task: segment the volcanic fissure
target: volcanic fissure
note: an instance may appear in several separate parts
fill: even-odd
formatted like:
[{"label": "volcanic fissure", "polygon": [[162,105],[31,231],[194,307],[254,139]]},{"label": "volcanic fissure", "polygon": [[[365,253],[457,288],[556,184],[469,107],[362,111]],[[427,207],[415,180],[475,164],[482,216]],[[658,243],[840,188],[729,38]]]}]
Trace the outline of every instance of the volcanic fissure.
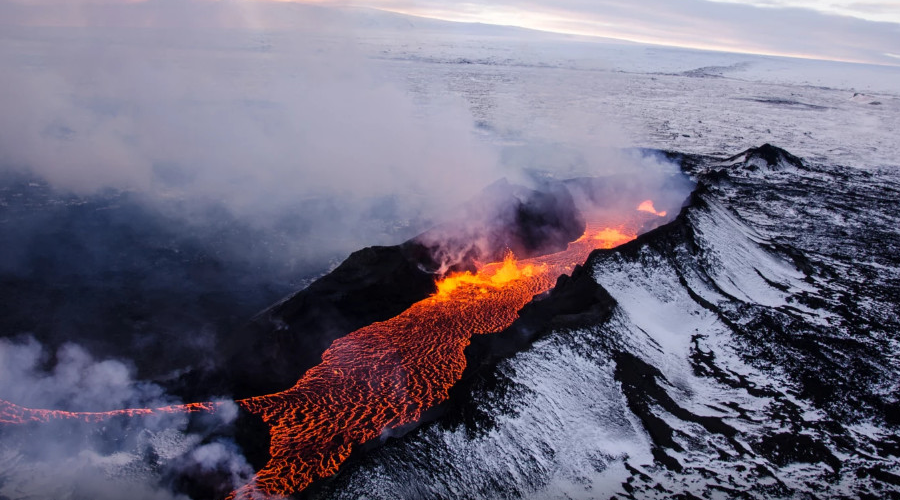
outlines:
[{"label": "volcanic fissure", "polygon": [[[418,423],[426,411],[445,402],[466,367],[465,349],[473,335],[496,333],[508,328],[518,318],[518,312],[536,296],[552,289],[559,276],[570,273],[597,248],[612,248],[635,239],[639,231],[650,223],[659,222],[667,213],[657,211],[648,199],[627,213],[587,214],[585,232],[561,251],[520,258],[508,248],[503,260],[476,266],[476,270],[451,270],[435,281],[436,292],[389,319],[369,324],[335,340],[323,354],[320,363],[308,369],[288,390],[235,400],[242,409],[265,420],[270,432],[269,460],[248,483],[233,491],[228,498],[241,499],[288,495],[301,491],[314,481],[335,474],[354,449],[396,429]],[[204,402],[149,409],[128,409],[103,412],[69,412],[61,410],[28,409],[0,399],[0,425],[66,419],[95,422],[114,417],[134,417],[156,413],[178,413],[215,412],[222,403]]]}]

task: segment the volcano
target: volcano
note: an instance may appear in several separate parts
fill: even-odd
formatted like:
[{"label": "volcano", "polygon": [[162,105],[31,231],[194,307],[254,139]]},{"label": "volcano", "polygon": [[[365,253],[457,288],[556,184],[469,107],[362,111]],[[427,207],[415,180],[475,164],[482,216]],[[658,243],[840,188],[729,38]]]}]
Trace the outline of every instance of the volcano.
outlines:
[{"label": "volcano", "polygon": [[442,418],[347,462],[337,476],[306,491],[308,498],[645,498],[898,498],[900,494],[896,343],[899,238],[893,206],[899,186],[889,177],[805,160],[768,144],[726,158],[669,153],[698,184],[690,199],[671,222],[612,249],[597,249],[547,296],[528,305],[511,328],[496,336],[475,338],[466,353],[471,361]]},{"label": "volcano", "polygon": [[[311,498],[709,497],[892,497],[900,488],[896,351],[898,239],[893,211],[898,185],[859,171],[812,163],[766,144],[726,158],[666,152],[697,185],[683,207],[662,206],[631,191],[635,199],[598,201],[593,183],[614,184],[615,179],[572,180],[529,190],[500,182],[460,213],[464,215],[398,246],[363,249],[309,287],[261,313],[224,348],[223,359],[235,370],[220,383],[246,395],[236,400],[247,418],[261,418],[272,439],[255,477],[227,495],[232,499],[300,495]],[[66,419],[92,422],[164,412],[215,413],[220,402],[90,413],[28,409],[3,401],[0,422],[10,425]],[[202,382],[209,374],[190,374],[177,383]],[[861,212],[855,202],[864,198],[868,208]]]},{"label": "volcano", "polygon": [[[299,293],[262,313],[224,349],[221,379],[230,391],[254,390],[269,394],[240,398],[235,402],[249,414],[261,417],[272,434],[267,459],[254,480],[231,494],[230,498],[281,496],[303,491],[314,480],[334,474],[354,448],[421,423],[423,417],[434,418],[467,365],[464,350],[473,335],[501,332],[516,320],[518,311],[535,296],[547,292],[561,275],[571,272],[594,248],[611,248],[635,238],[636,234],[661,223],[662,214],[645,208],[653,202],[630,199],[638,191],[597,201],[565,183],[547,182],[535,191],[501,182],[490,186],[449,221],[399,246],[367,249],[354,254],[338,268]],[[23,423],[65,419],[89,422],[163,414],[217,412],[220,403],[196,403],[155,408],[86,412],[29,409],[3,402],[3,423]],[[210,389],[201,383],[211,375],[190,373],[178,382]],[[615,179],[606,179],[605,188],[615,190]],[[287,388],[282,388],[285,378],[296,378]],[[341,330],[368,323],[348,333]]]},{"label": "volcano", "polygon": [[335,340],[364,326],[394,317],[436,291],[435,277],[452,272],[475,271],[480,263],[502,261],[507,251],[523,258],[564,250],[568,243],[582,236],[586,224],[569,191],[561,183],[550,183],[535,191],[499,180],[464,206],[445,223],[400,245],[388,247],[370,247],[353,253],[335,269],[306,288],[258,314],[247,326],[231,334],[221,354],[225,371],[205,375],[202,383],[188,377],[178,389],[180,393],[191,393],[191,387],[216,388],[219,392],[245,397],[289,389],[307,369],[319,363],[323,352]]}]

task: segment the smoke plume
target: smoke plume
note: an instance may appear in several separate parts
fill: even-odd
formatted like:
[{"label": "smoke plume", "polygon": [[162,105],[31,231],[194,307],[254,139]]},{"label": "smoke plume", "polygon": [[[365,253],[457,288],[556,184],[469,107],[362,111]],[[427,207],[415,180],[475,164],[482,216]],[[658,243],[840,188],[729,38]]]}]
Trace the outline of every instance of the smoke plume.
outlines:
[{"label": "smoke plume", "polygon": [[[60,189],[88,195],[109,188],[138,192],[163,213],[174,213],[202,226],[210,206],[222,206],[232,215],[274,232],[289,214],[301,228],[296,236],[316,238],[306,245],[296,244],[286,252],[344,254],[368,242],[385,242],[399,226],[419,223],[462,201],[501,176],[495,151],[475,136],[471,117],[464,105],[442,102],[418,108],[396,79],[360,54],[351,37],[206,29],[202,31],[154,27],[137,29],[11,29],[6,38],[11,42],[0,56],[3,115],[0,119],[0,166],[30,170]],[[207,24],[225,14],[206,19],[198,16],[220,2],[148,2],[134,6],[95,7],[90,12],[126,12],[125,20],[152,10],[154,19],[168,19],[181,24],[197,17]],[[224,3],[214,9],[236,15],[235,8],[253,9],[245,2]]]},{"label": "smoke plume", "polygon": [[[188,498],[165,482],[165,478],[218,474],[216,484],[226,488],[242,485],[253,472],[240,450],[227,436],[227,430],[237,417],[237,405],[223,401],[219,411],[198,418],[180,414],[160,414],[130,419],[111,419],[100,424],[71,421],[54,421],[38,425],[4,426],[0,431],[0,498],[77,498],[119,499],[126,490],[130,498],[149,499]],[[154,384],[137,381],[133,378],[134,369],[123,362],[109,359],[97,360],[76,344],[67,344],[52,353],[31,337],[0,340],[0,398],[34,408],[63,408],[75,411],[96,411],[134,407],[156,407],[179,402]]]}]

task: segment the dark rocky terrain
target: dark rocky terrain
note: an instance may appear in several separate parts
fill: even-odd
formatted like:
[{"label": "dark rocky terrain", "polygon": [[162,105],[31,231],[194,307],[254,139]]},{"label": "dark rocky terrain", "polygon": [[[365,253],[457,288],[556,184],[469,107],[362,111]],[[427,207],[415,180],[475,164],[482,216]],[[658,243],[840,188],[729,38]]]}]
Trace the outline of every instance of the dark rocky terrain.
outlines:
[{"label": "dark rocky terrain", "polygon": [[544,298],[526,307],[518,323],[494,338],[477,338],[467,352],[471,364],[443,417],[348,462],[334,479],[317,484],[303,495],[313,498],[820,498],[900,498],[900,459],[897,346],[900,261],[897,207],[900,185],[889,175],[806,161],[766,144],[727,159],[670,153],[699,184],[686,207],[672,222],[614,250],[596,250],[585,265]]},{"label": "dark rocky terrain", "polygon": [[173,217],[171,213],[190,209],[173,201],[168,214],[135,193],[110,190],[88,195],[59,192],[35,176],[5,172],[0,181],[0,337],[34,336],[50,353],[69,341],[81,345],[98,358],[129,359],[140,379],[167,380],[188,367],[209,364],[221,334],[244,324],[249,316],[310,281],[326,263],[306,262],[300,265],[280,258],[285,241],[298,236],[264,231],[232,216],[224,207],[209,206],[193,217]]},{"label": "dark rocky terrain", "polygon": [[353,253],[335,269],[300,291],[260,313],[247,326],[230,333],[219,354],[222,360],[214,371],[199,374],[201,382],[189,376],[184,378],[183,393],[190,393],[198,386],[208,394],[217,382],[227,384],[216,389],[220,392],[245,397],[276,392],[291,387],[305,371],[321,361],[321,355],[334,340],[364,326],[396,316],[413,304],[436,291],[435,278],[452,271],[474,270],[477,262],[500,261],[507,250],[524,257],[560,251],[584,232],[584,222],[569,191],[561,184],[547,184],[538,191],[510,184],[504,180],[490,186],[460,209],[460,213],[449,215],[448,221],[399,245],[366,248]]}]

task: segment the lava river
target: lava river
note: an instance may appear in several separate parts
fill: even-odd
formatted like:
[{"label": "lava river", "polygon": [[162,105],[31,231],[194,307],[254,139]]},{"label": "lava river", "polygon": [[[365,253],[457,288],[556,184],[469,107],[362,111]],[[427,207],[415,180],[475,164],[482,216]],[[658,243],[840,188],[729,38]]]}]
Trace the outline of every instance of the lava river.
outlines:
[{"label": "lava river", "polygon": [[[290,390],[236,401],[239,406],[263,419],[271,429],[270,459],[251,481],[232,493],[229,498],[240,499],[281,497],[303,490],[314,480],[333,475],[355,447],[380,437],[385,432],[418,421],[426,410],[447,400],[449,389],[461,378],[466,362],[464,351],[472,335],[498,332],[512,325],[518,311],[536,295],[551,289],[559,275],[570,273],[576,264],[583,262],[595,248],[611,248],[634,239],[642,221],[663,215],[644,204],[638,210],[613,222],[588,222],[585,234],[561,252],[519,261],[510,255],[502,262],[487,264],[477,272],[447,276],[437,283],[438,291],[395,317],[363,327],[335,341],[322,355],[322,362],[307,371]],[[155,412],[216,411],[216,403],[197,403],[154,409],[136,409],[89,413],[75,413],[56,410],[32,410],[0,400],[0,424],[68,418],[96,421],[113,415],[134,416]]]}]

